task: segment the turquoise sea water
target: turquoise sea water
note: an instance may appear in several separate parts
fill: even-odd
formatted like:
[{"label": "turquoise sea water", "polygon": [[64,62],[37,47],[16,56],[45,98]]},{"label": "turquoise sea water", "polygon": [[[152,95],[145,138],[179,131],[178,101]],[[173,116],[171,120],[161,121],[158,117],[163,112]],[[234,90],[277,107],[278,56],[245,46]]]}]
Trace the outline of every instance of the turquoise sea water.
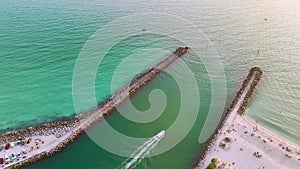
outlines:
[{"label": "turquoise sea water", "polygon": [[[78,56],[83,46],[92,34],[105,25],[123,16],[141,12],[161,12],[182,17],[203,31],[210,40],[218,53],[224,65],[227,79],[227,105],[241,84],[250,67],[257,65],[262,67],[264,71],[264,77],[246,113],[251,118],[271,130],[300,145],[300,88],[299,84],[300,58],[300,3],[295,0],[260,1],[256,0],[242,2],[237,0],[223,1],[211,1],[207,0],[199,1],[135,1],[128,0],[124,1],[94,0],[88,1],[76,0],[72,1],[56,0],[49,2],[44,0],[38,1],[31,0],[25,1],[0,1],[0,72],[0,130],[2,131],[35,125],[58,118],[72,115],[75,111],[73,106],[72,91],[72,80],[74,67]],[[203,147],[198,142],[199,134],[208,112],[211,95],[210,82],[204,66],[192,53],[184,59],[196,75],[201,95],[200,109],[194,126],[185,139],[173,149],[161,155],[145,159],[135,168],[188,168],[192,166]],[[110,94],[110,83],[115,69],[121,61],[137,51],[140,58],[136,60],[137,64],[146,67],[152,65],[168,52],[146,53],[143,49],[156,48],[166,51],[173,51],[181,43],[169,37],[150,34],[142,34],[125,39],[108,52],[99,68],[96,80],[96,97],[99,102]],[[178,106],[180,102],[178,87],[172,78],[164,73],[131,99],[133,103],[139,110],[147,110],[150,106],[148,99],[149,93],[154,89],[161,89],[165,92],[168,99],[168,103],[163,115],[153,122],[148,124],[138,124],[127,120],[116,112],[107,118],[110,124],[118,131],[131,136],[144,137],[151,137],[163,128],[169,128],[175,120],[178,114]],[[111,154],[99,147],[86,136],[82,136],[62,152],[48,159],[34,164],[26,168],[51,168],[117,168],[126,158]],[[132,73],[129,69],[122,72],[123,76],[116,85],[122,87],[130,78]],[[173,71],[181,67],[182,62],[177,62],[167,70]],[[101,122],[93,130],[101,131]],[[124,147],[124,151],[132,150]],[[189,122],[183,121],[182,126]],[[182,31],[190,31],[183,28]]]}]

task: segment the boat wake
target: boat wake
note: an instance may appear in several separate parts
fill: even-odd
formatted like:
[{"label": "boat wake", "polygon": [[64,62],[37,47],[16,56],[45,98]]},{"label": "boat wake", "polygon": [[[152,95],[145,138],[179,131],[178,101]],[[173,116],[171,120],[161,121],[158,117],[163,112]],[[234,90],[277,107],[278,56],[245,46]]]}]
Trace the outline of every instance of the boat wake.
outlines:
[{"label": "boat wake", "polygon": [[141,162],[144,158],[147,155],[156,147],[159,142],[165,135],[165,131],[163,130],[148,140],[139,147],[138,148],[131,156],[131,157],[125,160],[118,168],[122,169],[126,169],[133,168]]}]

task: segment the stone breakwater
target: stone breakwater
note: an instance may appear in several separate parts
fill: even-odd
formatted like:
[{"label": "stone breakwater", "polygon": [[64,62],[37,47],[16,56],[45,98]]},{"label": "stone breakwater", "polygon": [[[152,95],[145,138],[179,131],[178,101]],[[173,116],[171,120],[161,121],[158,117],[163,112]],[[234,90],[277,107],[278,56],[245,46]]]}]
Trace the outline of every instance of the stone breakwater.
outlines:
[{"label": "stone breakwater", "polygon": [[254,75],[254,81],[253,81],[249,90],[247,93],[242,105],[239,109],[238,112],[243,115],[248,105],[255,88],[259,82],[262,77],[263,71],[258,67],[254,67],[252,68],[251,68],[245,80],[244,80],[242,85],[239,91],[237,92],[235,97],[231,104],[227,110],[226,114],[230,113],[233,109],[242,95],[251,79]]},{"label": "stone breakwater", "polygon": [[224,120],[210,141],[206,148],[205,155],[202,157],[200,162],[194,167],[195,169],[212,168],[224,168],[228,169],[239,168],[241,169],[246,168],[261,168],[259,169],[267,168],[278,169],[295,168],[299,168],[300,164],[300,147],[286,139],[266,129],[258,123],[244,116],[245,110],[249,103],[250,98],[262,75],[262,71],[258,68],[254,68],[250,70],[249,75],[246,80],[245,80],[240,93],[237,93],[237,100],[233,102],[235,104],[225,117]]},{"label": "stone breakwater", "polygon": [[229,107],[226,110],[223,117],[221,122],[219,123],[217,128],[213,135],[212,135],[210,140],[206,143],[206,148],[205,146],[204,152],[197,160],[193,168],[196,169],[205,167],[202,164],[207,155],[211,149],[212,145],[214,145],[226,121],[232,113],[239,113],[240,115],[244,114],[245,110],[249,103],[250,98],[253,93],[255,88],[262,77],[263,71],[258,67],[254,67],[252,68],[251,68],[241,87],[237,93]]},{"label": "stone breakwater", "polygon": [[74,117],[73,119],[63,121],[59,121],[50,123],[43,124],[39,126],[10,132],[5,134],[0,137],[0,144],[10,143],[16,141],[22,140],[26,140],[30,139],[34,137],[43,138],[46,136],[56,135],[57,137],[63,135],[72,130],[72,134],[70,134],[67,138],[56,145],[56,147],[51,149],[24,159],[14,164],[10,165],[9,164],[2,167],[12,169],[16,168],[20,168],[34,162],[46,157],[51,156],[60,150],[68,144],[70,143],[84,131],[79,130],[73,130],[79,126],[79,121],[78,117]]},{"label": "stone breakwater", "polygon": [[[25,141],[34,138],[39,140],[43,140],[43,144],[40,145],[36,142],[36,149],[33,145],[26,155],[22,154],[24,158],[18,158],[16,161],[14,155],[4,159],[4,163],[0,167],[12,169],[20,168],[45,158],[51,156],[60,151],[66,146],[71,143],[87,129],[95,123],[101,120],[104,116],[108,115],[115,110],[117,106],[124,102],[127,98],[133,95],[157,76],[167,67],[177,59],[187,53],[189,48],[187,47],[179,47],[176,51],[154,66],[134,79],[126,86],[107,99],[89,112],[78,114],[74,117],[68,120],[56,121],[57,122],[46,123],[36,127],[32,127],[15,131],[8,132],[0,136],[0,146],[7,144],[17,142],[22,142],[22,146],[27,147],[31,147]],[[10,148],[0,151],[0,155],[7,156],[7,154],[12,152],[21,147],[19,144],[16,148]],[[5,160],[10,158],[12,160]]]},{"label": "stone breakwater", "polygon": [[[244,115],[245,112],[251,98],[252,93],[253,95],[254,90],[258,84],[260,80],[262,77],[263,72],[262,71],[259,67],[255,67],[251,69],[249,75],[250,77],[247,78],[248,81],[252,75],[253,77],[254,75],[254,79],[248,92],[247,93],[242,105],[238,111],[239,114]],[[247,83],[249,82],[245,82],[243,83]]]}]

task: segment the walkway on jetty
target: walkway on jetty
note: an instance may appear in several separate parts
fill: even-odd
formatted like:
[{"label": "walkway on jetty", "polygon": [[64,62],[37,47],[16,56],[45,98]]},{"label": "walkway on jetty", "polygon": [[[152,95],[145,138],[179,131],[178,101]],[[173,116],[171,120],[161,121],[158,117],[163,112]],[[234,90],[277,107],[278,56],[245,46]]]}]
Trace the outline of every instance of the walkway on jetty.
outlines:
[{"label": "walkway on jetty", "polygon": [[269,131],[250,119],[244,116],[245,111],[255,87],[261,78],[262,72],[260,68],[254,66],[250,71],[240,90],[238,91],[236,96],[230,107],[229,107],[223,122],[211,142],[207,147],[207,149],[200,161],[194,168],[198,169],[224,167],[222,168],[232,169],[236,168],[241,169],[267,169],[269,168],[276,169],[295,168],[300,165],[300,147],[285,139],[280,137]]},{"label": "walkway on jetty", "polygon": [[69,144],[88,128],[95,123],[101,120],[104,116],[113,112],[117,106],[124,102],[128,98],[136,93],[143,87],[156,77],[166,68],[176,60],[188,52],[189,47],[179,47],[178,49],[161,61],[134,79],[127,85],[100,104],[95,108],[92,111],[76,115],[75,117],[69,120],[59,121],[43,124],[39,126],[10,132],[3,134],[0,138],[0,169],[5,168],[19,168],[30,164],[49,156],[53,155]]},{"label": "walkway on jetty", "polygon": [[147,70],[147,71],[143,73],[134,79],[126,86],[107,99],[106,101],[99,105],[95,111],[90,112],[90,115],[86,118],[82,120],[86,121],[84,123],[88,126],[84,126],[87,128],[90,125],[99,120],[104,116],[105,116],[109,114],[115,110],[117,106],[118,106],[122,103],[128,98],[136,93],[143,87],[148,84],[151,80],[158,76],[161,72],[176,60],[181,57],[187,52],[189,48],[187,47],[179,47],[176,51],[167,57],[163,60]]}]

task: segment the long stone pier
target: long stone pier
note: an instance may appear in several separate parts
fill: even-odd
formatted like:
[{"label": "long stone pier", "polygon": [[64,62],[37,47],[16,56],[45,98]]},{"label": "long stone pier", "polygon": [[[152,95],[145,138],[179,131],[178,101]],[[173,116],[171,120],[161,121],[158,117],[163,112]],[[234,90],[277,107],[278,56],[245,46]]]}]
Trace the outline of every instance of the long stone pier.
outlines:
[{"label": "long stone pier", "polygon": [[[250,102],[251,95],[253,94],[254,90],[262,76],[262,71],[259,67],[255,67],[250,70],[248,75],[229,108],[227,110],[225,117],[212,138],[207,145],[205,152],[194,167],[194,169],[201,169],[208,168],[206,169],[223,168],[229,169],[240,168],[240,169],[247,168],[258,168],[262,169],[267,168],[277,169],[296,168],[300,165],[300,146],[273,132],[267,129],[257,121],[254,121],[244,116],[246,109]],[[263,109],[258,113],[263,113]]]},{"label": "long stone pier", "polygon": [[44,124],[34,127],[8,132],[0,136],[0,168],[19,168],[25,166],[42,159],[53,155],[72,142],[89,127],[100,120],[105,116],[113,112],[116,108],[118,106],[131,96],[138,92],[141,88],[148,84],[151,80],[158,76],[160,73],[177,59],[181,57],[188,52],[189,47],[179,47],[178,49],[161,61],[134,79],[127,85],[100,104],[93,109],[92,111],[76,115],[68,120],[62,120]]},{"label": "long stone pier", "polygon": [[[248,74],[239,90],[225,113],[225,114],[221,122],[218,126],[218,128],[207,145],[205,151],[197,162],[197,163],[194,167],[194,169],[200,169],[206,168],[210,164],[210,160],[216,156],[215,154],[216,150],[219,152],[219,146],[222,142],[223,137],[222,134],[226,133],[229,127],[231,127],[232,123],[236,118],[236,116],[240,116],[244,115],[244,113],[248,105],[252,95],[257,85],[261,78],[263,73],[261,69],[258,67],[254,67],[250,69]],[[216,166],[217,168],[217,164],[212,164]],[[227,168],[232,168],[228,166],[227,166]],[[232,154],[227,154],[230,155]]]},{"label": "long stone pier", "polygon": [[207,145],[205,153],[203,153],[200,159],[194,167],[194,169],[213,168],[226,168],[230,169],[239,168],[271,168],[275,169],[296,168],[300,165],[300,147],[297,145],[284,138],[279,136],[260,125],[256,120],[256,122],[244,116],[245,111],[250,102],[251,95],[253,94],[254,90],[262,76],[262,70],[258,67],[253,67],[244,81],[241,88],[237,93],[232,103],[227,110],[226,114],[214,135]]}]

